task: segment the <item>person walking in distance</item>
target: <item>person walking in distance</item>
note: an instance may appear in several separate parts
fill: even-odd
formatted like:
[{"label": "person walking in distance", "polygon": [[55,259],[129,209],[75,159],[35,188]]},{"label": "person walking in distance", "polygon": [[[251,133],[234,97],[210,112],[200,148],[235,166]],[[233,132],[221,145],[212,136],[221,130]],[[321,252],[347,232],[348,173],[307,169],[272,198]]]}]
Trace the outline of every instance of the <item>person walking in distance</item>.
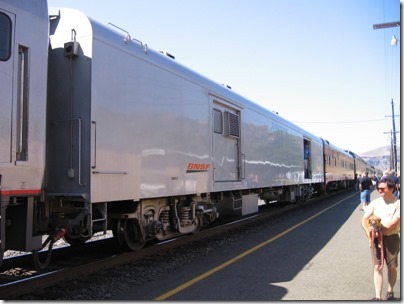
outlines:
[{"label": "person walking in distance", "polygon": [[311,158],[311,156],[309,144],[308,142],[305,142],[304,147],[304,167],[305,171],[304,174],[305,178],[309,178],[309,165]]},{"label": "person walking in distance", "polygon": [[362,205],[361,211],[362,209],[363,211],[370,202],[370,190],[372,186],[372,181],[370,177],[368,177],[368,172],[366,171],[364,171],[359,181],[360,198]]},{"label": "person walking in distance", "polygon": [[397,277],[398,257],[400,249],[400,200],[392,194],[397,190],[394,181],[388,177],[383,177],[379,182],[378,189],[380,197],[372,201],[366,208],[361,221],[362,227],[366,231],[366,235],[370,240],[373,227],[369,227],[367,223],[370,217],[373,216],[381,220],[381,227],[378,233],[382,235],[382,242],[383,246],[374,246],[374,250],[372,250],[372,256],[374,268],[374,276],[375,298],[372,300],[380,300],[383,287],[383,267],[378,266],[383,264],[382,258],[384,257],[387,268],[388,284],[387,294],[384,300],[398,300],[394,298],[394,287]]}]

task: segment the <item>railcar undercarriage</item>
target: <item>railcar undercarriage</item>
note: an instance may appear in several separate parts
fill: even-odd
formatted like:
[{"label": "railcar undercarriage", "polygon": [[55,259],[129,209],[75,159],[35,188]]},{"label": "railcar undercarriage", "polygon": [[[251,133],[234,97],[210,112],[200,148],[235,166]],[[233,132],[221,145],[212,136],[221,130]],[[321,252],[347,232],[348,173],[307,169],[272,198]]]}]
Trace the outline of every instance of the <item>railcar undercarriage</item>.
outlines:
[{"label": "railcar undercarriage", "polygon": [[260,193],[259,197],[268,204],[275,201],[280,202],[287,202],[294,203],[298,201],[304,201],[312,197],[318,193],[321,188],[321,184],[303,184],[301,185],[294,185],[274,187],[262,189]]},{"label": "railcar undercarriage", "polygon": [[215,206],[210,201],[209,196],[192,196],[188,197],[153,199],[139,201],[135,210],[131,213],[123,213],[117,212],[117,204],[112,207],[113,210],[109,210],[109,226],[112,230],[115,238],[124,250],[137,250],[143,247],[145,241],[156,238],[159,240],[163,240],[175,237],[182,234],[195,233],[203,226],[208,224],[218,218],[218,213]]},{"label": "railcar undercarriage", "polygon": [[[222,192],[166,198],[158,198],[135,201],[121,201],[94,203],[87,202],[84,197],[64,194],[60,195],[48,196],[44,203],[40,198],[28,199],[9,205],[7,217],[11,227],[16,220],[12,215],[18,216],[19,221],[32,216],[33,220],[31,224],[32,228],[30,233],[24,234],[24,239],[36,239],[29,246],[21,247],[5,246],[5,242],[2,243],[3,251],[9,249],[13,250],[30,251],[34,252],[34,262],[38,269],[48,267],[51,258],[53,243],[62,238],[72,246],[81,244],[92,238],[95,233],[101,232],[105,234],[111,229],[115,238],[124,251],[133,251],[141,249],[148,240],[156,239],[160,241],[186,234],[196,233],[204,226],[216,220],[219,216],[251,214],[258,211],[258,197],[267,202],[276,200],[293,202],[300,199],[306,199],[314,194],[317,189],[316,185],[294,185],[274,188]],[[40,258],[39,252],[47,248],[46,258]],[[23,208],[25,216],[18,210],[25,206],[30,208]],[[44,242],[40,241],[44,235],[48,236]],[[8,230],[4,227],[2,231]]]}]

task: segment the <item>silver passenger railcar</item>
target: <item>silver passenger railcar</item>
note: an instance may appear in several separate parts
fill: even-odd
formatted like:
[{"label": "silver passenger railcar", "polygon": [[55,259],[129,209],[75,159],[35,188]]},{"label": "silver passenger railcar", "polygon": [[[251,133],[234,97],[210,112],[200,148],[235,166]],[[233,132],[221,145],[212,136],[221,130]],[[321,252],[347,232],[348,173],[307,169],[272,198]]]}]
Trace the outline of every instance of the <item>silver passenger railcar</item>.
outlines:
[{"label": "silver passenger railcar", "polygon": [[[213,220],[221,213],[239,210],[242,214],[257,211],[258,192],[265,199],[285,199],[294,201],[295,197],[311,191],[313,183],[323,184],[322,143],[320,139],[216,83],[186,68],[173,60],[114,28],[101,25],[75,9],[56,9],[51,11],[48,96],[47,197],[55,205],[62,201],[59,226],[65,226],[67,216],[75,226],[68,228],[66,238],[89,238],[99,227],[90,223],[96,221],[105,226],[111,221],[125,246],[137,248],[139,242],[150,237],[167,238],[179,233],[189,233],[198,230],[202,224]],[[310,142],[312,157],[310,178],[303,178],[303,144],[305,139]],[[77,218],[77,206],[88,213]],[[137,232],[129,236],[134,228]]]},{"label": "silver passenger railcar", "polygon": [[[53,8],[48,10],[45,0],[22,1],[0,0],[0,22],[5,30],[0,34],[2,70],[1,77],[1,161],[0,165],[1,205],[0,231],[2,256],[5,250],[38,251],[62,237],[71,244],[83,243],[97,233],[111,229],[122,248],[129,250],[141,248],[146,240],[154,238],[162,240],[181,234],[192,233],[221,216],[232,214],[244,215],[258,211],[258,200],[295,202],[327,190],[327,179],[333,169],[332,188],[344,187],[351,174],[324,165],[325,155],[330,148],[350,166],[349,156],[315,136],[221,85],[177,63],[172,57],[156,51],[113,25],[104,26],[73,9]],[[304,145],[309,147],[311,157],[305,170]],[[49,259],[42,263],[35,254],[36,266],[45,267]],[[50,235],[43,244],[43,235]]]}]

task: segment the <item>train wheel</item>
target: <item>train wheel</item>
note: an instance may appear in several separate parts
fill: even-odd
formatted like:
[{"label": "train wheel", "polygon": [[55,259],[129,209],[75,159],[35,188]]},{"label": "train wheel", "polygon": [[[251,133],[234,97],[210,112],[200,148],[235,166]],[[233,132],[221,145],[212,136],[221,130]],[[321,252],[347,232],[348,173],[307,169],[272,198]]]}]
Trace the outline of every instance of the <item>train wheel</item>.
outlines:
[{"label": "train wheel", "polygon": [[130,250],[135,251],[140,249],[144,247],[145,243],[145,241],[143,240],[138,221],[134,219],[126,219],[124,225],[124,236],[126,243]]},{"label": "train wheel", "polygon": [[123,250],[127,251],[131,250],[130,249],[126,242],[125,237],[125,224],[126,220],[122,219],[118,219],[120,220],[116,220],[116,222],[114,226],[115,228],[112,229],[115,239],[116,239]]},{"label": "train wheel", "polygon": [[200,230],[203,225],[203,215],[196,215],[195,220],[195,224],[197,228],[191,233],[194,234],[200,231]]}]

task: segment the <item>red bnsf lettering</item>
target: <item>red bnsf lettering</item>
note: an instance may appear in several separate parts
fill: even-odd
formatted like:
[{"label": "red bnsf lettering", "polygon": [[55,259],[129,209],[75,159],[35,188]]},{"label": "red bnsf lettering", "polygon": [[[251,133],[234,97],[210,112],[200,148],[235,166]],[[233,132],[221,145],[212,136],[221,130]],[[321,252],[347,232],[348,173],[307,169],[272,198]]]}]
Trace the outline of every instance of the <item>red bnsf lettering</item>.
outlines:
[{"label": "red bnsf lettering", "polygon": [[208,171],[210,164],[192,163],[188,163],[187,172],[195,172]]}]

